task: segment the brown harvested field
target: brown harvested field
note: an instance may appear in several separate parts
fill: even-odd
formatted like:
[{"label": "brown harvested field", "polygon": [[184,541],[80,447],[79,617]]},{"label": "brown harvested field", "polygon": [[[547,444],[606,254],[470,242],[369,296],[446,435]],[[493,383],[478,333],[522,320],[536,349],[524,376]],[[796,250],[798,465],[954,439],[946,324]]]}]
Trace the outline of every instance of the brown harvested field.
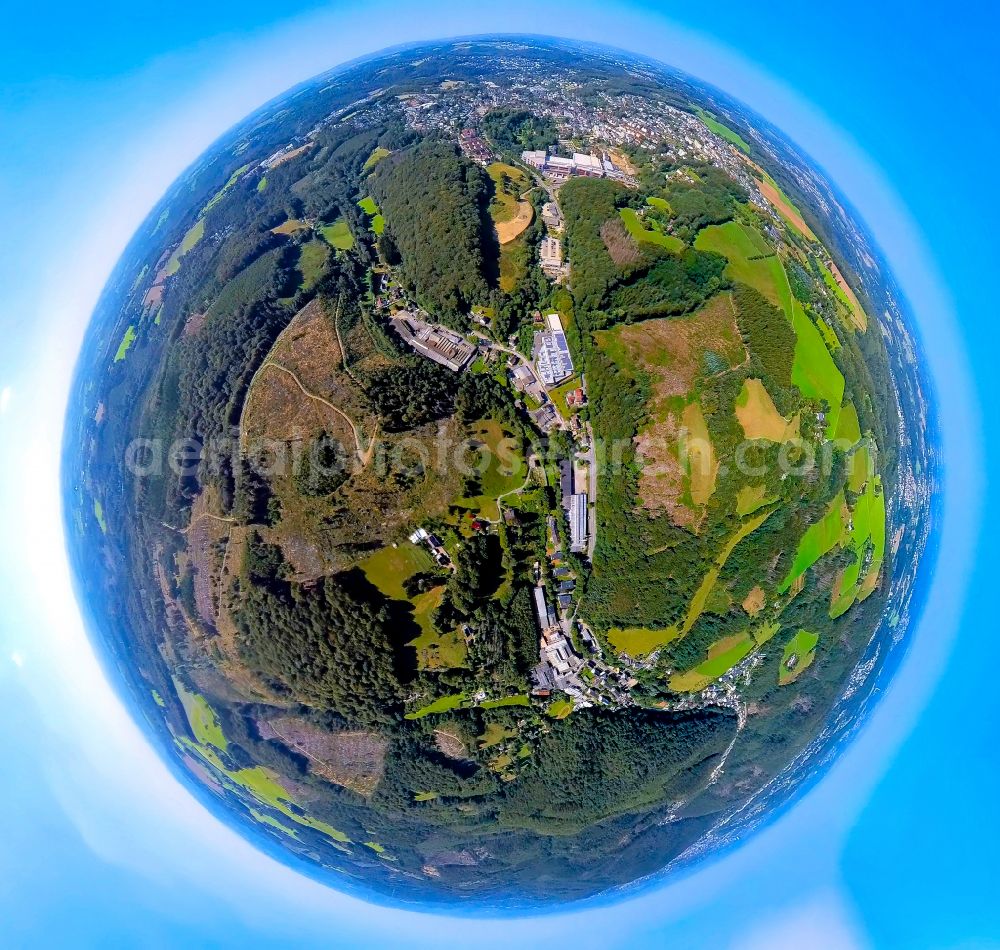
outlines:
[{"label": "brown harvested field", "polygon": [[747,379],[735,403],[735,413],[747,439],[752,440],[762,439],[774,442],[783,442],[798,438],[800,417],[796,415],[792,420],[785,419],[777,410],[770,395],[760,379]]},{"label": "brown harvested field", "polygon": [[818,240],[816,236],[805,222],[801,215],[767,179],[758,181],[758,186],[762,194],[783,217],[805,237],[813,242]]},{"label": "brown harvested field", "polygon": [[[651,421],[636,438],[636,448],[643,466],[639,479],[639,495],[644,509],[665,511],[678,526],[697,528],[704,514],[702,506],[713,493],[718,466],[699,405],[688,400],[701,369],[706,350],[711,350],[733,367],[742,365],[748,357],[736,324],[731,295],[720,294],[691,316],[653,319],[596,334],[600,345],[619,363],[636,365],[648,375],[652,393],[649,407]],[[688,433],[684,445],[680,445],[682,429]]]},{"label": "brown harvested field", "polygon": [[297,157],[312,148],[315,143],[309,142],[293,150],[288,151],[278,158],[271,162],[270,168],[273,169]]},{"label": "brown harvested field", "polygon": [[311,771],[330,782],[350,789],[364,796],[371,796],[383,774],[388,743],[385,738],[374,732],[360,731],[331,732],[297,717],[285,716],[257,722],[263,737],[269,733],[308,759]]},{"label": "brown harvested field", "polygon": [[495,223],[499,244],[503,245],[511,242],[527,229],[533,220],[534,212],[533,205],[527,201],[518,201],[516,215],[508,220]]},{"label": "brown harvested field", "polygon": [[283,223],[271,229],[271,233],[285,235],[292,235],[301,230],[310,229],[310,223],[297,219],[288,219]]},{"label": "brown harvested field", "polygon": [[852,319],[856,326],[863,332],[867,330],[867,316],[856,295],[835,263],[831,259],[827,264],[834,278],[847,297],[851,304],[850,310]]},{"label": "brown harvested field", "polygon": [[742,603],[743,609],[751,616],[755,616],[763,609],[766,604],[766,596],[764,590],[759,586],[755,586],[748,594]]},{"label": "brown harvested field", "polygon": [[143,301],[143,307],[148,309],[158,305],[162,302],[164,291],[164,287],[163,283],[158,283],[150,287],[145,294]]},{"label": "brown harvested field", "polygon": [[601,226],[600,235],[613,261],[619,268],[626,269],[635,265],[642,260],[642,254],[637,244],[628,232],[620,218],[616,217],[607,221]]},{"label": "brown harvested field", "polygon": [[687,436],[685,453],[691,498],[695,505],[700,506],[706,505],[714,492],[719,464],[699,402],[693,402],[685,406],[682,417],[684,428]]}]

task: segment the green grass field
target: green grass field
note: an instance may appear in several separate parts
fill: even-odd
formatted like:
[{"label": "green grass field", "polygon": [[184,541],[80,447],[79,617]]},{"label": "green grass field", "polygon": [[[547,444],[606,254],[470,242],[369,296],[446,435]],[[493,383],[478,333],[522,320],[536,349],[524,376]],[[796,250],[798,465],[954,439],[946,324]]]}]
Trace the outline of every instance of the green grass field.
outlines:
[{"label": "green grass field", "polygon": [[549,391],[549,396],[557,410],[564,419],[567,419],[574,413],[566,403],[566,396],[574,391],[581,386],[581,376],[575,375],[569,379],[569,380],[557,387]]},{"label": "green grass field", "polygon": [[335,249],[345,251],[351,250],[354,246],[354,239],[347,221],[344,217],[339,217],[333,224],[321,226],[318,230],[322,237]]},{"label": "green grass field", "polygon": [[[789,640],[784,648],[779,675],[779,685],[786,685],[794,681],[812,662],[815,656],[815,649],[820,637],[814,633],[801,629]],[[788,669],[787,665],[793,656],[797,657],[793,671]]]},{"label": "green grass field", "polygon": [[862,436],[858,414],[853,402],[849,400],[844,405],[841,410],[835,435],[835,439],[844,443],[846,447],[852,447],[860,441]]},{"label": "green grass field", "polygon": [[509,433],[495,420],[486,420],[471,425],[468,432],[470,438],[482,446],[474,452],[470,452],[466,457],[474,469],[481,473],[478,477],[480,488],[479,494],[461,499],[458,504],[477,513],[482,517],[495,521],[499,519],[499,512],[496,500],[498,496],[514,490],[523,484],[527,473],[526,465]]},{"label": "green grass field", "polygon": [[119,344],[114,359],[115,363],[123,361],[126,357],[137,336],[137,331],[135,326],[130,324],[127,328],[123,337]]},{"label": "green grass field", "polygon": [[[308,816],[296,803],[293,795],[281,785],[275,773],[262,766],[234,770],[226,767],[218,754],[227,752],[229,745],[216,714],[204,697],[187,689],[176,677],[174,685],[186,714],[191,731],[197,741],[182,739],[181,745],[197,754],[218,773],[231,788],[247,792],[260,803],[270,807],[296,824],[320,832],[342,846],[351,842],[348,836],[328,823]],[[275,818],[270,824],[280,822]]]},{"label": "green grass field", "polygon": [[94,516],[103,535],[107,533],[107,526],[103,511],[103,506],[99,500],[95,499],[93,505]]},{"label": "green grass field", "polygon": [[729,538],[717,556],[715,564],[708,571],[698,589],[693,596],[682,624],[658,629],[642,628],[612,628],[608,634],[608,641],[614,649],[634,657],[649,653],[687,635],[703,612],[721,571],[735,547],[764,523],[775,509],[769,509],[744,522]]},{"label": "green grass field", "polygon": [[792,566],[778,589],[779,594],[785,594],[796,580],[800,577],[822,557],[834,548],[844,542],[847,522],[846,511],[846,503],[842,491],[832,501],[826,513],[820,520],[809,527],[800,540]]},{"label": "green grass field", "polygon": [[751,653],[757,643],[747,632],[728,637],[712,645],[708,651],[707,659],[692,670],[672,675],[669,681],[670,689],[679,693],[699,691],[729,671]]},{"label": "green grass field", "polygon": [[407,597],[402,583],[415,573],[433,568],[435,562],[425,547],[415,545],[407,540],[399,543],[398,547],[386,546],[363,560],[358,565],[370,582],[390,598],[406,601]]},{"label": "green grass field", "polygon": [[377,235],[381,235],[384,230],[384,219],[375,201],[370,195],[358,201],[358,206],[370,217],[369,228]]},{"label": "green grass field", "polygon": [[634,209],[630,208],[622,208],[620,212],[621,219],[629,233],[637,242],[645,242],[655,244],[675,253],[679,253],[684,247],[683,242],[677,237],[665,234],[654,228],[647,228]]},{"label": "green grass field", "polygon": [[551,702],[546,711],[547,715],[555,719],[562,719],[567,717],[574,710],[574,703],[570,700],[563,700],[559,699]]},{"label": "green grass field", "polygon": [[530,702],[527,694],[521,694],[519,695],[511,696],[493,700],[485,700],[480,704],[482,709],[489,709],[513,706],[529,706]]},{"label": "green grass field", "polygon": [[201,241],[205,233],[205,223],[204,218],[200,218],[185,234],[178,248],[172,253],[165,266],[166,276],[173,276],[180,268],[182,258]]},{"label": "green grass field", "polygon": [[228,750],[228,743],[215,712],[203,696],[187,689],[179,679],[174,678],[174,686],[186,714],[192,732],[197,743],[210,746],[222,752]]},{"label": "green grass field", "polygon": [[863,329],[867,328],[867,316],[860,304],[853,294],[849,295],[830,270],[822,260],[817,260],[818,265],[825,284],[834,295],[836,299],[851,315],[850,329],[855,329],[859,327]]},{"label": "green grass field", "polygon": [[745,485],[740,488],[737,495],[737,513],[740,517],[744,517],[769,504],[775,500],[773,496],[769,496],[768,487],[764,484],[757,485]]},{"label": "green grass field", "polygon": [[481,749],[486,749],[498,744],[517,735],[517,730],[513,728],[504,726],[496,722],[491,722],[486,725],[483,733],[478,740],[478,747]]},{"label": "green grass field", "polygon": [[848,482],[848,489],[855,494],[861,493],[871,474],[872,461],[869,443],[865,442],[857,447],[850,456]]},{"label": "green grass field", "polygon": [[697,113],[702,122],[713,132],[740,149],[746,154],[750,154],[750,146],[738,133],[719,122],[712,114],[698,107]]},{"label": "green grass field", "polygon": [[329,251],[324,241],[313,239],[301,245],[298,267],[302,279],[300,289],[307,291],[315,287],[325,272],[329,255]]},{"label": "green grass field", "polygon": [[792,310],[792,322],[796,337],[796,342],[792,374],[792,381],[807,399],[825,400],[829,407],[827,414],[827,437],[832,438],[837,431],[845,389],[845,379],[833,359],[820,331],[806,313],[799,302],[794,300]]},{"label": "green grass field", "polygon": [[377,146],[372,152],[366,160],[363,166],[363,171],[367,172],[373,168],[379,162],[390,154],[390,150],[381,146]]},{"label": "green grass field", "polygon": [[466,698],[465,693],[460,693],[438,698],[433,702],[413,712],[405,714],[405,718],[411,720],[419,719],[426,716],[449,711],[460,707],[464,702]]},{"label": "green grass field", "polygon": [[515,218],[518,213],[519,196],[530,186],[530,181],[525,173],[520,169],[502,162],[493,162],[485,169],[495,184],[495,193],[489,210],[494,223],[501,223]]},{"label": "green grass field", "polygon": [[722,225],[713,225],[702,229],[696,238],[695,247],[700,250],[711,251],[725,256],[729,262],[725,272],[732,280],[742,282],[756,289],[772,303],[791,317],[793,299],[790,286],[781,261],[764,237],[757,229],[735,220]]},{"label": "green grass field", "polygon": [[[830,613],[831,617],[840,616],[854,604],[860,594],[863,581],[869,577],[878,575],[884,558],[886,538],[886,504],[879,477],[869,479],[865,492],[859,497],[852,516],[852,530],[850,536],[850,544],[856,555],[856,561],[844,569],[838,580],[832,599]],[[864,556],[870,544],[872,555],[865,577],[861,577]]]},{"label": "green grass field", "polygon": [[267,176],[263,176],[258,182],[256,189],[257,192],[260,193],[264,192],[267,188],[269,183]]}]

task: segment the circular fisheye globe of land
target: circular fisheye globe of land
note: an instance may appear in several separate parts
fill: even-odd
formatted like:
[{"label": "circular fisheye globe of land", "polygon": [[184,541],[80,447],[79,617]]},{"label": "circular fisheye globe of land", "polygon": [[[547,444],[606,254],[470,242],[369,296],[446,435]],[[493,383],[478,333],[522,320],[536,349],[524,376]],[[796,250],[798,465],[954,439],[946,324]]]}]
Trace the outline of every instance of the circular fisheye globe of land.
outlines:
[{"label": "circular fisheye globe of land", "polygon": [[399,899],[516,907],[586,898],[713,853],[764,820],[820,768],[861,722],[908,629],[916,570],[929,528],[930,436],[916,347],[877,249],[829,182],[770,125],[718,91],[657,63],[561,41],[495,38],[412,47],[323,75],[268,104],[228,133],[176,182],[135,236],[109,282],[86,337],[70,406],[64,467],[70,553],[93,638],[151,739],[202,800],[272,854],[336,886]]}]

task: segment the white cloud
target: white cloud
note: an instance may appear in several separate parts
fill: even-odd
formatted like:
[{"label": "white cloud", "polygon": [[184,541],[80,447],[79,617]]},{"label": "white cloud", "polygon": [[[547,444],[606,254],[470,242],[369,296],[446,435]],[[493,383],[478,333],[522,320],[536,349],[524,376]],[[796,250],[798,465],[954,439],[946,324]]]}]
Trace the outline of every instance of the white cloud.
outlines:
[{"label": "white cloud", "polygon": [[805,903],[793,907],[783,908],[771,915],[765,917],[750,927],[748,932],[733,944],[733,950],[799,950],[805,946],[813,950],[856,950],[869,944],[862,935],[852,913],[837,893],[828,891]]},{"label": "white cloud", "polygon": [[13,391],[10,386],[5,386],[0,392],[0,415],[6,412],[11,402]]},{"label": "white cloud", "polygon": [[25,660],[24,655],[18,651],[13,651],[10,655],[10,660],[15,666],[19,668],[23,667]]}]

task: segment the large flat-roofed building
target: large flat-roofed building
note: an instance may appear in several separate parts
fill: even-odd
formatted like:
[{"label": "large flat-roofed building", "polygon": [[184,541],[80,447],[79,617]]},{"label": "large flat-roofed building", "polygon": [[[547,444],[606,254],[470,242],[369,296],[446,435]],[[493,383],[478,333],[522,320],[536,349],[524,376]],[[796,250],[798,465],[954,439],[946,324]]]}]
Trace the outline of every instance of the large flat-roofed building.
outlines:
[{"label": "large flat-roofed building", "polygon": [[460,335],[442,326],[426,323],[409,312],[392,318],[390,322],[407,344],[422,355],[456,372],[461,371],[471,360],[477,352],[477,347]]},{"label": "large flat-roofed building", "polygon": [[588,537],[588,496],[584,493],[576,493],[570,497],[570,506],[569,517],[571,536],[571,550],[578,553],[586,549]]},{"label": "large flat-roofed building", "polygon": [[535,603],[536,613],[540,629],[544,632],[554,623],[554,619],[550,611],[545,595],[545,587],[537,586],[533,589]]},{"label": "large flat-roofed building", "polygon": [[573,154],[574,172],[577,174],[597,177],[601,177],[605,173],[601,160],[592,154],[578,153]]},{"label": "large flat-roofed building", "polygon": [[539,375],[546,387],[552,387],[573,375],[574,368],[565,334],[558,313],[551,313],[546,318],[546,329],[534,333],[533,358]]},{"label": "large flat-roofed building", "polygon": [[560,241],[556,238],[548,236],[542,239],[540,246],[540,259],[543,270],[548,269],[560,269],[562,262],[562,250]]},{"label": "large flat-roofed building", "polygon": [[526,150],[521,153],[522,162],[543,172],[549,177],[556,180],[564,180],[573,175],[601,177],[605,174],[605,163],[593,154],[575,152],[572,157],[550,155],[544,150]]},{"label": "large flat-roofed building", "polygon": [[545,149],[539,150],[526,150],[522,152],[521,157],[525,163],[540,170],[544,169],[548,157]]}]

